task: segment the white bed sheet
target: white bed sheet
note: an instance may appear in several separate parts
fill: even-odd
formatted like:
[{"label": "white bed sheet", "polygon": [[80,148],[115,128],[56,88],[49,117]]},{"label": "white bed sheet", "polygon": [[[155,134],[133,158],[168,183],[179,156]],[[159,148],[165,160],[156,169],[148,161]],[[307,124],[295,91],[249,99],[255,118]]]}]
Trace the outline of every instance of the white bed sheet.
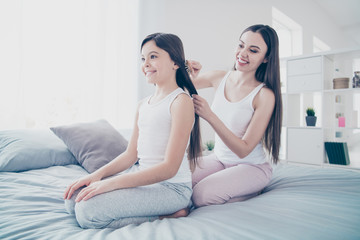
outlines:
[{"label": "white bed sheet", "polygon": [[65,211],[62,196],[64,189],[70,182],[87,173],[78,165],[67,165],[27,171],[18,173],[10,172],[0,172],[0,239],[137,239],[197,239],[276,239],[280,240],[301,239],[360,239],[360,172],[349,171],[342,169],[331,169],[285,165],[279,165],[274,170],[274,176],[269,186],[265,188],[263,194],[247,201],[200,208],[193,211],[185,218],[159,220],[139,225],[130,225],[120,229],[83,229],[79,227],[73,215],[68,215]]}]

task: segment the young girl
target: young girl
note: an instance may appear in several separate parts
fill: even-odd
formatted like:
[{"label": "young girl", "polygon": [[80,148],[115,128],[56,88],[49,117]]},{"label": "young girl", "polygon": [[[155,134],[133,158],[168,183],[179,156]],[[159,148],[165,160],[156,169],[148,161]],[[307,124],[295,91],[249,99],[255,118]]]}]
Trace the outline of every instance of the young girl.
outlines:
[{"label": "young girl", "polygon": [[[69,212],[74,212],[79,225],[84,228],[102,228],[106,227],[117,228],[133,223],[137,224],[157,219],[162,215],[166,215],[187,207],[190,201],[192,192],[191,185],[191,173],[188,160],[184,151],[188,148],[188,159],[195,159],[189,164],[193,167],[201,149],[198,116],[195,115],[193,103],[189,94],[196,94],[196,90],[187,72],[182,42],[177,36],[170,34],[157,33],[148,36],[142,41],[141,48],[142,70],[148,82],[155,85],[155,93],[139,103],[133,133],[126,151],[109,163],[91,174],[69,185],[64,193],[64,197]],[[133,165],[139,160],[139,165]],[[74,193],[77,189],[78,194]]]},{"label": "young girl", "polygon": [[193,203],[197,207],[213,204],[220,204],[237,201],[242,201],[258,195],[263,188],[268,184],[272,176],[272,169],[268,161],[268,157],[264,151],[265,148],[273,162],[277,163],[279,156],[281,124],[282,118],[282,104],[280,86],[278,43],[278,38],[276,33],[271,27],[263,25],[255,25],[249,27],[241,34],[238,47],[235,53],[235,63],[233,71],[215,71],[197,76],[202,65],[194,61],[188,61],[191,71],[194,84],[198,88],[212,87],[216,89],[214,100],[211,109],[204,98],[197,95],[192,95],[196,113],[210,124],[216,132],[214,154],[205,157],[198,161],[198,165],[193,174]]}]

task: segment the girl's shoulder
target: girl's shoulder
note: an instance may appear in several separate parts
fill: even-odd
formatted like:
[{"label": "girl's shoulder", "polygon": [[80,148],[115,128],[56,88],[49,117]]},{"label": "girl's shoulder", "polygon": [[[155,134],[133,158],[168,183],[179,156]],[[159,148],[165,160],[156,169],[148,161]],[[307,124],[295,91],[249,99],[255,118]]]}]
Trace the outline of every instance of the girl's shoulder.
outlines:
[{"label": "girl's shoulder", "polygon": [[187,104],[191,103],[191,104],[193,103],[192,100],[191,96],[186,92],[185,91],[180,93],[179,93],[174,100],[175,103],[175,101],[180,102],[184,103],[182,104]]},{"label": "girl's shoulder", "polygon": [[184,110],[189,110],[194,111],[193,102],[191,97],[188,93],[184,92],[183,93],[179,93],[173,101],[171,105],[171,109],[176,108],[178,108]]},{"label": "girl's shoulder", "polygon": [[140,100],[137,105],[137,109],[139,110],[139,109],[143,104],[149,100],[150,96],[146,97]]}]

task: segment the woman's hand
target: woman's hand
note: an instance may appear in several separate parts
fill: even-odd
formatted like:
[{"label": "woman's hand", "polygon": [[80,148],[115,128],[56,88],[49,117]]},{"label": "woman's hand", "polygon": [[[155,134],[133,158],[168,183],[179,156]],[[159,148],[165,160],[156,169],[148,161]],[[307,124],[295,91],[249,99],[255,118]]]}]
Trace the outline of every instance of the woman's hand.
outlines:
[{"label": "woman's hand", "polygon": [[187,60],[187,65],[189,69],[189,74],[192,81],[196,89],[201,89],[210,87],[214,87],[216,89],[227,72],[222,70],[216,71],[212,71],[200,74],[201,68],[202,70],[202,65],[197,61],[191,60]]},{"label": "woman's hand", "polygon": [[90,174],[74,182],[68,186],[64,193],[64,199],[70,199],[72,195],[75,191],[81,187],[86,186],[88,186],[97,181],[101,180],[101,177],[99,177],[94,174]]},{"label": "woman's hand", "polygon": [[208,121],[210,117],[214,114],[210,108],[210,107],[207,101],[203,98],[198,95],[194,94],[192,95],[194,106],[194,107],[196,114],[197,114],[205,120]]},{"label": "woman's hand", "polygon": [[192,60],[187,60],[187,64],[190,71],[190,76],[193,81],[198,75],[202,67],[202,64],[201,66],[200,62]]},{"label": "woman's hand", "polygon": [[107,180],[97,181],[92,183],[88,186],[82,189],[79,193],[75,200],[76,202],[80,202],[82,200],[86,201],[86,200],[90,199],[90,198],[100,194],[114,190],[115,190],[114,185],[111,181],[111,179],[105,179]]}]

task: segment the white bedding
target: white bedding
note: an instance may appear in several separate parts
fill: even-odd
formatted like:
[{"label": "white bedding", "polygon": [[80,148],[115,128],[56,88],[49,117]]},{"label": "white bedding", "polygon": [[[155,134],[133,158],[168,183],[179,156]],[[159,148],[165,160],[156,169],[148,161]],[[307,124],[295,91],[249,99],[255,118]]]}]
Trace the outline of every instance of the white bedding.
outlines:
[{"label": "white bedding", "polygon": [[193,211],[185,218],[158,220],[137,226],[132,225],[119,229],[83,229],[78,226],[74,216],[68,215],[65,211],[62,196],[64,189],[70,182],[87,173],[84,169],[77,165],[67,165],[20,172],[0,172],[0,239],[137,239],[197,239],[275,239],[279,240],[304,239],[360,239],[360,173],[343,169],[320,168],[288,165],[279,165],[274,170],[274,176],[268,187],[266,187],[263,194],[247,201],[200,208]]}]

